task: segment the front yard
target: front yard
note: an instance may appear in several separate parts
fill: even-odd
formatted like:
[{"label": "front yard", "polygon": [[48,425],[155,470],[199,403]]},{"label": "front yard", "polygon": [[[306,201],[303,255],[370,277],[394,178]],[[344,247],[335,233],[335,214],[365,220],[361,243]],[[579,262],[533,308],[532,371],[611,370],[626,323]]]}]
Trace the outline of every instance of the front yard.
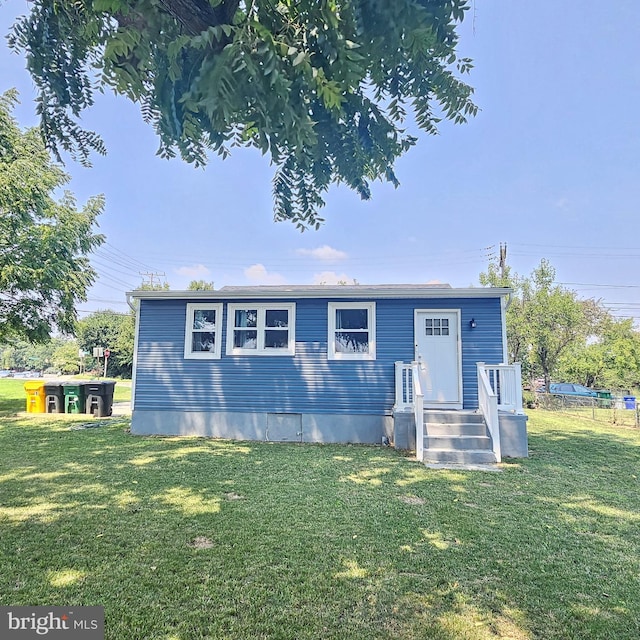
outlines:
[{"label": "front yard", "polygon": [[640,431],[607,426],[534,410],[530,413],[530,459],[505,463],[503,473],[430,470],[386,447],[294,445],[130,436],[126,419],[0,417],[0,605],[105,605],[106,638],[114,640],[191,640],[207,638],[260,639],[392,639],[483,640],[492,638],[636,640],[640,635]]}]

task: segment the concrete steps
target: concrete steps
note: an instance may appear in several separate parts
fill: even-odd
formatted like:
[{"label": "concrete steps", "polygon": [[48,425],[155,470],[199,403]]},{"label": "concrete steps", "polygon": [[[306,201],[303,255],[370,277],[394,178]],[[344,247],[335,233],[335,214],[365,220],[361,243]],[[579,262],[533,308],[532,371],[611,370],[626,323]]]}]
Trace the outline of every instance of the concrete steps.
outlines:
[{"label": "concrete steps", "polygon": [[496,458],[492,448],[491,439],[488,435],[483,416],[477,412],[467,411],[448,411],[424,410],[424,462],[431,464],[461,464],[470,465],[479,464],[483,465],[496,463]]}]

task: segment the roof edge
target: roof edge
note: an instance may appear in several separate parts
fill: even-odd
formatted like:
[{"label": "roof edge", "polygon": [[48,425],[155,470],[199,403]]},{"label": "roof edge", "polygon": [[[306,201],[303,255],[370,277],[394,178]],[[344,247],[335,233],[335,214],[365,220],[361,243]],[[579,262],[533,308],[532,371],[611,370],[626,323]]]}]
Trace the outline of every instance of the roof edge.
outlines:
[{"label": "roof edge", "polygon": [[274,299],[289,299],[296,298],[303,299],[324,298],[347,299],[370,299],[374,298],[389,299],[418,298],[430,299],[437,298],[494,298],[507,296],[514,291],[510,288],[484,287],[454,288],[438,288],[426,289],[422,287],[400,289],[382,286],[376,289],[367,289],[359,291],[357,287],[334,286],[328,286],[321,291],[297,290],[293,286],[290,290],[272,291],[274,290],[230,291],[219,290],[197,291],[190,290],[160,291],[138,290],[127,292],[127,297],[138,299],[188,299],[193,300]]}]

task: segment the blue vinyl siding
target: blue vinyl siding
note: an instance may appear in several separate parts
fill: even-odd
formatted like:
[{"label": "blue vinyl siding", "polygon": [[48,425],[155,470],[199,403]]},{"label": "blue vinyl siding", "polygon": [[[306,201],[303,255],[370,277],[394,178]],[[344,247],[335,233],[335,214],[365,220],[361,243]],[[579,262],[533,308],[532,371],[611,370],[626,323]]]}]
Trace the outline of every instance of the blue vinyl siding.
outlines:
[{"label": "blue vinyl siding", "polygon": [[[211,411],[374,414],[381,415],[390,414],[394,403],[394,361],[400,360],[408,362],[414,359],[414,309],[461,308],[461,329],[464,406],[471,409],[477,407],[476,361],[502,362],[502,342],[499,299],[376,299],[377,352],[375,361],[328,361],[327,356],[327,299],[290,299],[277,302],[296,302],[296,356],[229,356],[225,354],[227,306],[225,301],[222,328],[222,359],[196,360],[183,358],[187,300],[141,300],[135,394],[136,410]],[[471,331],[468,324],[473,316],[478,326]]]}]

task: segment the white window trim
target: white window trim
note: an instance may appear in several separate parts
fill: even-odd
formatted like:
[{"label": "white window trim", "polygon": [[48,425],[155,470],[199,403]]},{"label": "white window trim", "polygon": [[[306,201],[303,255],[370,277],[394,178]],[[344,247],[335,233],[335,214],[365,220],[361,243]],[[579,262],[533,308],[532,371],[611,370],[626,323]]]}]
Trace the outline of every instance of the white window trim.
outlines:
[{"label": "white window trim", "polygon": [[[186,323],[185,332],[184,359],[221,359],[223,316],[223,305],[220,303],[187,303],[186,310]],[[215,347],[214,352],[194,352],[191,350],[193,330],[194,312],[197,310],[216,310],[215,343]]]},{"label": "white window trim", "polygon": [[[247,303],[227,303],[227,326],[226,355],[271,356],[295,356],[295,343],[296,307],[295,303],[256,303],[251,302]],[[264,347],[265,330],[269,328],[265,326],[266,310],[288,310],[288,347],[284,349],[270,349]],[[234,347],[235,312],[254,308],[258,311],[257,328],[257,349],[238,348]]]},{"label": "white window trim", "polygon": [[[328,360],[376,360],[376,302],[364,302],[354,301],[352,302],[328,302]],[[369,353],[343,353],[335,351],[336,313],[337,309],[366,309],[368,313]]]}]

